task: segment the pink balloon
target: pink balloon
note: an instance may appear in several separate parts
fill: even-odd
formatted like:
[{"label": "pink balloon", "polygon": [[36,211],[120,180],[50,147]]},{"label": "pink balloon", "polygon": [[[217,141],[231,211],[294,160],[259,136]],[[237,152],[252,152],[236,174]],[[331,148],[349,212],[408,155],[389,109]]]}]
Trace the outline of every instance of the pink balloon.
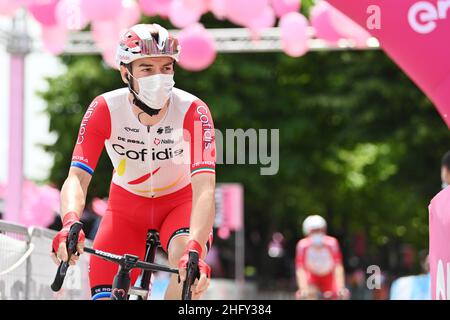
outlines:
[{"label": "pink balloon", "polygon": [[96,197],[92,201],[92,208],[95,213],[100,216],[103,217],[107,210],[108,206],[108,205],[107,201],[104,200]]},{"label": "pink balloon", "polygon": [[188,9],[189,8],[192,10],[199,11],[203,14],[209,12],[210,0],[183,0],[183,1]]},{"label": "pink balloon", "polygon": [[77,31],[81,30],[86,27],[89,22],[88,17],[81,11],[80,0],[60,0],[56,7],[56,19],[59,25],[69,30],[73,31]]},{"label": "pink balloon", "polygon": [[114,60],[113,55],[115,55],[116,49],[120,39],[120,36],[131,26],[139,22],[140,16],[140,10],[136,3],[132,1],[124,1],[124,9],[116,20],[102,21],[101,20],[92,22],[91,28],[92,36],[96,44],[102,51],[102,55],[107,63],[112,66],[116,67],[113,62]]},{"label": "pink balloon", "polygon": [[332,6],[331,13],[331,22],[335,29],[337,31],[346,38],[353,39],[355,42],[357,47],[367,47],[367,41],[371,36],[366,30],[345,15],[333,7]]},{"label": "pink balloon", "polygon": [[139,5],[133,0],[125,0],[122,2],[123,8],[118,18],[118,25],[123,28],[127,28],[132,26],[136,24],[140,21],[141,13],[141,11]]},{"label": "pink balloon", "polygon": [[280,28],[282,45],[285,53],[293,57],[298,57],[304,55],[308,50],[308,40],[309,40],[307,32],[308,24],[308,20],[301,14],[297,12],[292,12],[283,16],[280,20],[279,26]]},{"label": "pink balloon", "polygon": [[102,53],[102,57],[104,62],[110,67],[114,69],[118,69],[116,58],[116,56],[115,47],[113,48],[108,48],[103,50]]},{"label": "pink balloon", "polygon": [[94,21],[91,25],[92,36],[97,46],[102,50],[106,50],[111,49],[115,54],[115,49],[120,39],[121,31],[122,30],[118,23],[114,21]]},{"label": "pink balloon", "polygon": [[256,16],[260,16],[264,10],[269,4],[269,0],[244,0],[246,1],[238,0],[225,0],[225,9],[227,14],[227,18],[232,22],[236,24],[248,27],[249,22]]},{"label": "pink balloon", "polygon": [[[35,5],[45,5],[49,3],[51,1],[47,0],[9,0],[9,2],[12,2],[17,4],[15,5],[21,6],[27,9],[28,10],[30,6]],[[4,0],[0,0],[0,4],[2,1]]]},{"label": "pink balloon", "polygon": [[62,53],[64,49],[67,36],[67,30],[61,26],[55,25],[57,26],[47,26],[49,27],[43,26],[42,29],[42,39],[44,48],[49,52],[55,55]]},{"label": "pink balloon", "polygon": [[196,4],[194,5],[192,0],[174,0],[171,4],[169,12],[169,20],[175,27],[179,28],[183,28],[188,26],[196,22],[198,22],[204,11],[204,4],[203,0],[198,0]]},{"label": "pink balloon", "polygon": [[23,202],[22,203],[22,211],[20,215],[19,222],[27,227],[33,225],[34,221],[34,215],[31,208],[36,200],[36,197],[39,193],[39,188],[32,182],[27,180],[23,182],[22,191]]},{"label": "pink balloon", "polygon": [[224,20],[226,17],[226,3],[224,3],[228,0],[210,0],[209,3],[209,8],[216,18],[220,20]]},{"label": "pink balloon", "polygon": [[35,226],[46,227],[53,222],[56,215],[59,210],[60,198],[60,194],[59,190],[50,186],[45,186],[39,187],[30,181],[25,181],[23,188],[23,210],[20,217],[20,223],[28,227],[31,226]]},{"label": "pink balloon", "polygon": [[148,16],[153,16],[158,14],[156,7],[153,1],[151,0],[139,0],[139,5],[143,13]]},{"label": "pink balloon", "polygon": [[48,208],[54,212],[55,212],[59,211],[60,207],[60,190],[48,185],[45,185],[40,188],[39,201],[40,202],[45,204]]},{"label": "pink balloon", "polygon": [[259,16],[255,16],[254,18],[250,20],[248,24],[248,28],[257,36],[263,29],[269,28],[274,26],[276,21],[276,17],[273,9],[269,6],[267,6],[261,13]]},{"label": "pink balloon", "polygon": [[80,3],[81,12],[85,14],[89,19],[94,21],[101,20],[114,20],[119,16],[122,9],[122,0],[81,0]]},{"label": "pink balloon", "polygon": [[333,11],[333,7],[326,2],[325,1],[321,1],[311,10],[310,17],[311,24],[314,28],[316,33],[316,37],[331,42],[335,42],[345,37],[337,31],[334,25],[331,20],[331,18]]},{"label": "pink balloon", "polygon": [[29,5],[28,10],[38,22],[44,26],[53,26],[57,24],[55,12],[56,7],[58,3],[58,0],[46,0],[39,3],[34,3]]},{"label": "pink balloon", "polygon": [[226,239],[228,239],[230,235],[230,229],[226,227],[220,227],[217,232],[218,237],[225,240]]},{"label": "pink balloon", "polygon": [[214,62],[216,55],[216,50],[214,40],[204,27],[200,24],[195,24],[182,30],[178,35],[179,42],[181,46],[180,62],[179,62],[180,66],[187,70],[194,71],[199,71],[207,68]]},{"label": "pink balloon", "polygon": [[22,5],[26,7],[27,7],[33,4],[43,4],[41,3],[48,1],[46,0],[18,0],[14,1],[10,1],[13,2],[20,3]]},{"label": "pink balloon", "polygon": [[299,12],[301,5],[301,0],[271,0],[273,8],[277,16],[277,17],[281,17],[288,13],[293,12]]},{"label": "pink balloon", "polygon": [[20,2],[8,0],[0,0],[0,15],[9,16],[13,15],[18,8],[22,5]]},{"label": "pink balloon", "polygon": [[144,13],[149,16],[158,15],[165,18],[168,17],[170,9],[171,1],[173,0],[139,0],[139,5]]},{"label": "pink balloon", "polygon": [[24,198],[28,199],[33,197],[33,195],[37,194],[39,190],[38,186],[33,182],[29,180],[25,180],[22,187],[23,189]]}]

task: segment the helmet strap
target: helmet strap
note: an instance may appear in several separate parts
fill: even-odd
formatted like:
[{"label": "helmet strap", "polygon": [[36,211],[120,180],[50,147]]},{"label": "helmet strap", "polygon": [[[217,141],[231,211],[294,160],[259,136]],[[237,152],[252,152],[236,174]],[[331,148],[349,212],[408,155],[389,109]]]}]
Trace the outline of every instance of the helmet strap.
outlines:
[{"label": "helmet strap", "polygon": [[133,104],[150,116],[152,116],[157,115],[160,111],[162,109],[154,109],[150,107],[142,101],[139,99],[133,86],[132,81],[133,80],[131,76],[132,69],[131,64],[127,64],[126,67],[128,71],[129,75],[128,80],[128,88],[130,92],[133,96]]}]

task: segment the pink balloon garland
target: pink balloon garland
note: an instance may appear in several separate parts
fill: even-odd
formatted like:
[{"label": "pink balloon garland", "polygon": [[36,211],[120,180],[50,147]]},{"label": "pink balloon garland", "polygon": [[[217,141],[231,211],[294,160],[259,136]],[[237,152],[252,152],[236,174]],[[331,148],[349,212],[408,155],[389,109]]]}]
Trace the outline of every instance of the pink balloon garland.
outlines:
[{"label": "pink balloon garland", "polygon": [[179,42],[182,48],[180,55],[180,60],[179,62],[180,66],[189,71],[200,71],[205,69],[213,63],[216,57],[216,50],[214,40],[205,28],[201,24],[197,23],[182,30],[178,35]]},{"label": "pink balloon garland", "polygon": [[308,24],[308,20],[301,14],[297,12],[292,12],[283,16],[280,20],[279,25],[280,29],[282,46],[285,53],[293,57],[298,57],[304,55],[308,50],[308,42],[309,38],[307,32]]}]

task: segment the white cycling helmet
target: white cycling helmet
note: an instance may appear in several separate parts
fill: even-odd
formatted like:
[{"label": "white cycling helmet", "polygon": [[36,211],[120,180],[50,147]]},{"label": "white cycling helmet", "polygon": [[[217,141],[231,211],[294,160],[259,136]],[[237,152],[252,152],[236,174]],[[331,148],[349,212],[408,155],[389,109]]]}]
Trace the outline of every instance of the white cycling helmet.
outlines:
[{"label": "white cycling helmet", "polygon": [[176,61],[178,61],[181,47],[177,39],[170,34],[165,28],[157,24],[138,24],[131,27],[128,31],[124,33],[120,40],[119,44],[117,48],[116,57],[117,64],[120,66],[121,63],[128,64],[138,59],[146,57],[160,57],[167,56],[172,58]]},{"label": "white cycling helmet", "polygon": [[312,230],[319,229],[326,229],[327,225],[327,224],[324,218],[318,215],[311,215],[306,218],[303,223],[303,235],[308,236]]}]

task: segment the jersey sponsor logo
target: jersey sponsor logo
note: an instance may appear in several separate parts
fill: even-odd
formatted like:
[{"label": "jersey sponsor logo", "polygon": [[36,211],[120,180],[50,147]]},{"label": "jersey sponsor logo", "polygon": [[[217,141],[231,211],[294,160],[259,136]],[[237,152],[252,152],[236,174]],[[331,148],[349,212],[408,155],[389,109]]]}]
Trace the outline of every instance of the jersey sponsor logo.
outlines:
[{"label": "jersey sponsor logo", "polygon": [[128,158],[132,160],[139,160],[145,162],[150,156],[150,160],[156,161],[157,160],[167,160],[180,155],[183,153],[183,149],[172,150],[172,148],[166,148],[160,151],[156,151],[153,147],[149,155],[149,149],[144,148],[139,151],[133,150],[128,150],[123,146],[119,144],[113,144],[112,147],[114,151],[118,154],[122,156],[126,156]]},{"label": "jersey sponsor logo", "polygon": [[198,106],[196,110],[199,115],[200,115],[199,118],[202,125],[203,137],[204,145],[205,149],[210,149],[213,138],[213,127],[207,115],[208,115],[208,110],[205,106],[201,105],[199,106]]},{"label": "jersey sponsor logo", "polygon": [[124,127],[125,131],[130,132],[139,133],[139,129],[135,128],[125,127],[125,129]]},{"label": "jersey sponsor logo", "polygon": [[443,20],[447,19],[447,15],[450,10],[450,0],[438,0],[436,5],[433,5],[432,3],[424,1],[420,1],[411,6],[408,13],[408,21],[412,29],[418,33],[424,34],[428,34],[434,31],[437,27],[437,23],[439,20]]},{"label": "jersey sponsor logo", "polygon": [[204,161],[200,162],[197,162],[193,164],[192,163],[192,167],[193,169],[197,167],[206,166],[210,166],[215,167],[215,162],[213,161]]},{"label": "jersey sponsor logo", "polygon": [[110,253],[99,250],[95,250],[95,253],[98,255],[115,259],[119,259],[122,257],[111,253]]},{"label": "jersey sponsor logo", "polygon": [[172,133],[173,129],[171,126],[165,126],[164,128],[164,132],[165,134],[169,134]]},{"label": "jersey sponsor logo", "polygon": [[144,145],[145,143],[143,141],[131,139],[128,139],[118,136],[118,140],[129,143],[139,144]]},{"label": "jersey sponsor logo", "polygon": [[175,142],[174,140],[170,139],[160,139],[156,138],[154,139],[154,143],[155,145],[164,144],[174,144]]},{"label": "jersey sponsor logo", "polygon": [[157,133],[161,135],[162,134],[164,130],[163,127],[161,127],[157,129]]},{"label": "jersey sponsor logo", "polygon": [[72,161],[77,161],[82,162],[89,163],[89,160],[83,156],[78,155],[74,155],[72,158]]},{"label": "jersey sponsor logo", "polygon": [[84,140],[86,131],[87,130],[86,128],[87,124],[98,104],[98,100],[94,100],[88,108],[84,116],[83,117],[80,127],[79,133],[76,144],[82,144]]}]

